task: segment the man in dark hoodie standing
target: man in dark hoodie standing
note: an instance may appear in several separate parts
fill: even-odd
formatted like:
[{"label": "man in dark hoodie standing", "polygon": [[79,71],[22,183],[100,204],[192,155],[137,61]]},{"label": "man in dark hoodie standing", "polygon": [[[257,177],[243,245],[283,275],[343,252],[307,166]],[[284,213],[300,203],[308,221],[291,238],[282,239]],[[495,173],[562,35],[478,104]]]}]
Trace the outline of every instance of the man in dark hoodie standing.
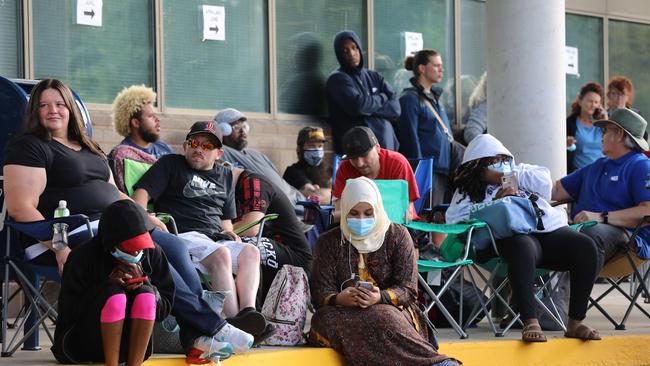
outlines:
[{"label": "man in dark hoodie standing", "polygon": [[330,122],[334,140],[334,147],[337,154],[342,154],[342,137],[350,129],[356,126],[366,126],[370,128],[377,138],[381,147],[395,151],[400,147],[389,119],[397,119],[400,114],[400,105],[396,95],[380,74],[364,67],[364,60],[359,37],[353,31],[342,31],[337,34],[334,41],[334,48],[340,68],[329,76],[326,87]]}]

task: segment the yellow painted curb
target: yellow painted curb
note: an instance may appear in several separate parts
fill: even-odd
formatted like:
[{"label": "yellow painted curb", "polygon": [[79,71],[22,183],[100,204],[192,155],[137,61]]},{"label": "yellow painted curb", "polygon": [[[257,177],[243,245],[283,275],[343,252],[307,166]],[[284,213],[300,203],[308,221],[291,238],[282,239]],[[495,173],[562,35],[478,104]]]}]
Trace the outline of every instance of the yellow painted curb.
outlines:
[{"label": "yellow painted curb", "polygon": [[[441,346],[440,352],[461,360],[465,366],[528,366],[544,365],[561,366],[595,366],[599,365],[616,366],[650,366],[650,335],[631,335],[629,336],[606,336],[603,340],[586,342],[574,339],[554,338],[545,343],[527,344],[514,340],[471,341],[447,342]],[[246,354],[234,356],[222,362],[222,366],[255,366],[259,365],[270,366],[345,366],[342,357],[332,349],[303,347],[285,348],[278,347],[255,350]],[[145,362],[145,366],[186,366],[184,357],[180,355],[172,355],[166,356],[158,355]]]},{"label": "yellow painted curb", "polygon": [[514,340],[444,343],[439,352],[459,358],[467,366],[481,365],[486,366],[496,365],[507,366],[531,365],[578,366],[583,365],[587,366],[602,365],[612,366],[617,365],[650,365],[650,335],[637,336],[609,336],[600,341],[585,341],[564,338],[552,339],[545,343],[527,344]]}]

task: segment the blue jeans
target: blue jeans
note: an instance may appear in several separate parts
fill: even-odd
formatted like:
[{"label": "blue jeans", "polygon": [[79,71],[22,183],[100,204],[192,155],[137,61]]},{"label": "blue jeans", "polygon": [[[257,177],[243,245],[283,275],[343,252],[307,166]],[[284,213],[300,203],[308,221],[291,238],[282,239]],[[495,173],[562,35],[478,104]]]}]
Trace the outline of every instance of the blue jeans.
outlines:
[{"label": "blue jeans", "polygon": [[185,350],[192,346],[194,339],[202,335],[213,335],[225,325],[225,320],[218,314],[214,312],[202,297],[202,289],[200,279],[182,239],[172,234],[155,229],[152,233],[152,238],[163,250],[169,262],[172,275],[176,288],[172,313],[176,318],[180,327],[180,335],[181,343]]}]

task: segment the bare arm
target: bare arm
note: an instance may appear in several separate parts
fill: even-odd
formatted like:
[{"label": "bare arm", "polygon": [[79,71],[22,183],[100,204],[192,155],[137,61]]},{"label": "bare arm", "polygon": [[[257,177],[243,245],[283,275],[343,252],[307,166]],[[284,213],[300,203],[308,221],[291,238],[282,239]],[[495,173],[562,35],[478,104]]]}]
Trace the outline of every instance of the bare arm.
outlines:
[{"label": "bare arm", "polygon": [[551,194],[551,200],[554,201],[566,201],[572,199],[572,198],[564,188],[562,185],[560,180],[556,180],[554,184]]},{"label": "bare arm", "polygon": [[229,220],[222,220],[222,234],[225,234],[231,237],[233,241],[234,240],[237,241],[241,241],[241,238],[236,234],[235,234],[233,230],[234,230],[233,226],[232,221],[228,219]]},{"label": "bare arm", "polygon": [[[264,213],[257,211],[251,211],[242,216],[241,220],[233,225],[233,230],[248,224],[258,221],[264,217]],[[240,232],[240,236],[247,237],[254,237],[258,235],[259,231],[259,224],[258,224],[241,233]]]},{"label": "bare arm", "polygon": [[[125,195],[125,199],[133,200],[144,209],[147,210],[147,205],[150,199],[148,192],[144,188],[139,188],[134,191],[132,198]],[[165,224],[153,214],[150,214],[149,218],[152,224],[164,232],[169,232]]]},{"label": "bare arm", "polygon": [[[637,206],[615,211],[610,211],[608,214],[608,223],[615,226],[630,228],[635,228],[640,219],[646,216],[650,215],[650,201],[644,201]],[[592,220],[602,223],[603,219],[600,212],[580,211],[574,218],[574,222],[579,223]]]},{"label": "bare arm", "polygon": [[141,188],[139,188],[134,191],[132,199],[137,203],[143,208],[145,209],[147,208],[147,204],[150,199],[150,197],[148,193],[145,189]]},{"label": "bare arm", "polygon": [[[9,216],[17,222],[27,222],[45,220],[44,216],[37,209],[40,196],[44,191],[47,184],[47,177],[45,168],[41,168],[10,164],[5,166],[3,170],[4,180],[5,199]],[[63,268],[71,249],[67,247],[58,251],[54,251],[51,240],[40,242],[54,252],[58,267],[59,273],[62,273]]]},{"label": "bare arm", "polygon": [[37,209],[40,195],[44,192],[47,182],[47,178],[45,169],[12,164],[4,166],[4,184],[6,205],[10,216],[17,222],[26,222],[43,220],[44,216]]}]

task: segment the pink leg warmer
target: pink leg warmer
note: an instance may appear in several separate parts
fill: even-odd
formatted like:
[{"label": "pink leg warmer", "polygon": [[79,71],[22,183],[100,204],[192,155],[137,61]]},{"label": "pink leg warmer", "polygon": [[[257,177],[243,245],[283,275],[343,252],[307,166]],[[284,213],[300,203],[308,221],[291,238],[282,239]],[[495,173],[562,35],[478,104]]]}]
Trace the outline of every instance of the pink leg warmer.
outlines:
[{"label": "pink leg warmer", "polygon": [[155,320],[156,308],[155,295],[150,293],[142,293],[135,296],[131,310],[130,316],[132,319]]},{"label": "pink leg warmer", "polygon": [[100,320],[101,323],[111,323],[119,321],[125,318],[126,309],[126,305],[127,299],[125,294],[115,294],[108,298],[106,302],[101,311]]}]

